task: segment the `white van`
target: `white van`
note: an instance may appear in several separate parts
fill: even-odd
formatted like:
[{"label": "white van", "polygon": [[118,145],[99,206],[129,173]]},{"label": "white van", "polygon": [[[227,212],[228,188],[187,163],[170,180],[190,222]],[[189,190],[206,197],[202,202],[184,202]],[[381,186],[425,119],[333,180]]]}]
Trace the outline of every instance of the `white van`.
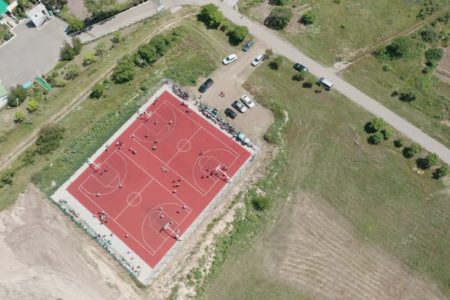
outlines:
[{"label": "white van", "polygon": [[326,90],[331,90],[331,88],[332,88],[334,84],[330,81],[322,77],[323,78],[319,78],[318,83],[319,85],[324,86]]}]

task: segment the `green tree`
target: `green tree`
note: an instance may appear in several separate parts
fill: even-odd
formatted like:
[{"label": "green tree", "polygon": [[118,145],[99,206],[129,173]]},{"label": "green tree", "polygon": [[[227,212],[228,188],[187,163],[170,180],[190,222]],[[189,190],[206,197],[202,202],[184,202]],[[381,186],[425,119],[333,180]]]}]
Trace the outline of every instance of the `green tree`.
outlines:
[{"label": "green tree", "polygon": [[32,113],[38,110],[40,106],[40,104],[38,100],[34,98],[33,98],[29,100],[27,104],[27,108],[28,112]]},{"label": "green tree", "polygon": [[276,57],[276,58],[272,60],[269,64],[269,67],[273,70],[278,70],[281,66],[283,62],[283,57],[279,56]]},{"label": "green tree", "polygon": [[392,129],[388,128],[384,128],[386,129],[381,130],[381,134],[382,134],[384,140],[387,140],[391,138],[393,134],[393,133]]},{"label": "green tree", "polygon": [[84,22],[73,15],[70,15],[70,16],[66,18],[66,20],[68,24],[68,28],[69,32],[76,32],[84,28],[85,26]]},{"label": "green tree", "polygon": [[431,26],[427,26],[425,29],[420,32],[421,38],[422,36],[423,41],[430,43],[436,42],[439,38],[439,33],[435,28]]},{"label": "green tree", "polygon": [[249,31],[247,27],[245,26],[235,26],[228,32],[229,40],[230,44],[235,45],[237,45],[241,43],[246,37],[249,33]]},{"label": "green tree", "polygon": [[99,98],[103,95],[105,86],[101,83],[96,83],[98,84],[95,84],[91,92],[90,97],[98,99]]},{"label": "green tree", "polygon": [[400,148],[404,146],[405,144],[405,140],[401,138],[397,139],[394,142],[394,146],[398,148]]},{"label": "green tree", "polygon": [[290,2],[290,0],[271,0],[269,1],[271,5],[283,6],[289,4]]},{"label": "green tree", "polygon": [[8,169],[0,175],[0,188],[4,187],[6,185],[12,185],[13,183],[14,178],[15,174],[15,171],[11,169]]},{"label": "green tree", "polygon": [[27,91],[20,85],[18,85],[14,88],[12,88],[8,96],[7,101],[8,106],[12,107],[16,107],[22,103],[23,102],[24,102],[27,96]]},{"label": "green tree", "polygon": [[25,114],[21,111],[17,111],[15,114],[15,118],[14,122],[17,123],[22,123],[25,119]]},{"label": "green tree", "polygon": [[393,40],[387,47],[386,45],[385,51],[389,58],[393,59],[397,59],[406,57],[410,57],[414,53],[416,45],[412,39],[408,37],[398,37]]},{"label": "green tree", "polygon": [[121,33],[118,31],[117,31],[113,33],[113,39],[112,37],[111,41],[113,44],[118,44],[120,41]]},{"label": "green tree", "polygon": [[119,61],[117,65],[114,69],[112,76],[112,80],[116,83],[125,83],[130,81],[134,78],[135,72],[135,68],[133,60],[131,57],[126,55]]},{"label": "green tree", "polygon": [[312,25],[315,21],[316,17],[312,11],[307,11],[301,16],[300,21],[302,24],[307,25]]},{"label": "green tree", "polygon": [[225,20],[223,14],[219,11],[218,6],[217,6],[213,4],[208,4],[201,7],[201,11],[198,15],[198,19],[202,22],[209,28],[217,29]]},{"label": "green tree", "polygon": [[66,41],[65,41],[60,51],[60,59],[64,61],[71,61],[75,56],[76,55],[71,45]]},{"label": "green tree", "polygon": [[433,173],[434,178],[439,179],[448,175],[450,170],[449,166],[446,164],[445,164],[439,168],[435,170],[434,175]]},{"label": "green tree", "polygon": [[39,136],[35,143],[36,145],[36,153],[42,155],[50,153],[57,149],[60,145],[60,141],[63,139],[63,135],[65,130],[64,128],[58,125],[54,125],[52,126],[47,126],[41,129]]},{"label": "green tree", "polygon": [[425,169],[428,169],[434,166],[438,163],[439,159],[437,155],[438,154],[432,153],[430,154],[428,154],[425,158],[425,163],[424,165]]},{"label": "green tree", "polygon": [[366,122],[365,129],[367,133],[373,133],[377,132],[385,127],[385,123],[383,119],[381,118],[374,118],[373,120],[367,123]]},{"label": "green tree", "polygon": [[405,158],[411,158],[418,154],[421,150],[420,146],[416,144],[412,144],[412,145],[403,149],[403,154]]},{"label": "green tree", "polygon": [[383,140],[384,139],[382,134],[378,132],[378,133],[373,134],[368,137],[368,142],[373,145],[375,145],[380,144]]},{"label": "green tree", "polygon": [[431,48],[427,50],[426,49],[425,54],[426,64],[431,67],[435,67],[442,58],[444,54],[444,52],[442,48]]},{"label": "green tree", "polygon": [[292,13],[290,9],[285,7],[277,7],[272,10],[269,16],[265,19],[264,24],[268,27],[277,30],[282,30],[287,26],[290,21],[292,17]]},{"label": "green tree", "polygon": [[78,38],[72,38],[72,46],[75,56],[79,54],[80,54],[80,53],[82,49],[82,44],[80,39]]}]

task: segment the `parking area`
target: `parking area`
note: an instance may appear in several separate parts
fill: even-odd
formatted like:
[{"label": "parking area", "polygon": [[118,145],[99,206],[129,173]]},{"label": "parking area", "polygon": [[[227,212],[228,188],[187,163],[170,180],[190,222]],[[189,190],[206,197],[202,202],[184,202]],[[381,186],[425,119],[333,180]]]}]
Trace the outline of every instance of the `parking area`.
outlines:
[{"label": "parking area", "polygon": [[[259,104],[257,99],[242,87],[243,84],[254,70],[267,62],[262,62],[259,66],[255,67],[251,66],[251,63],[256,56],[264,53],[266,48],[271,48],[259,41],[247,52],[239,51],[234,52],[238,55],[238,60],[228,65],[223,65],[210,76],[215,82],[205,93],[200,94],[197,89],[199,85],[203,83],[206,78],[200,80],[198,86],[191,88],[190,92],[201,97],[200,101],[205,103],[210,106],[218,109],[221,115],[225,117],[224,110],[231,107],[232,103],[237,100],[243,95],[249,95],[257,105],[243,113],[238,112],[235,108],[231,108],[238,115],[235,119],[227,118],[227,121],[234,126],[237,130],[241,130],[253,141],[258,143],[270,125],[274,120],[271,112]],[[224,96],[220,96],[223,91]]]},{"label": "parking area", "polygon": [[64,30],[68,24],[55,17],[49,21],[42,27],[38,29],[33,26],[29,26],[25,20],[13,29],[15,36],[13,40],[0,47],[0,79],[5,87],[11,87],[32,80],[36,76],[45,73],[54,67],[59,58],[60,49],[66,38]]}]

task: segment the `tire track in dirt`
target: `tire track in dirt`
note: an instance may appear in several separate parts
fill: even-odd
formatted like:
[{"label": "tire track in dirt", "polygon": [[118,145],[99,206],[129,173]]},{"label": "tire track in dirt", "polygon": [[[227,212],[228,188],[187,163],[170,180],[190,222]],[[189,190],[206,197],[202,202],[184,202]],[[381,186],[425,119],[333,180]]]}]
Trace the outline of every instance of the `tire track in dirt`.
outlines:
[{"label": "tire track in dirt", "polygon": [[351,227],[344,219],[339,217],[332,207],[320,199],[313,199],[307,196],[302,195],[289,201],[293,201],[286,206],[285,217],[271,233],[275,238],[268,239],[269,247],[265,261],[270,274],[276,274],[280,280],[286,281],[293,286],[317,299],[445,299],[436,286],[425,279],[420,278],[399,261],[372,244],[366,244],[354,238]]}]

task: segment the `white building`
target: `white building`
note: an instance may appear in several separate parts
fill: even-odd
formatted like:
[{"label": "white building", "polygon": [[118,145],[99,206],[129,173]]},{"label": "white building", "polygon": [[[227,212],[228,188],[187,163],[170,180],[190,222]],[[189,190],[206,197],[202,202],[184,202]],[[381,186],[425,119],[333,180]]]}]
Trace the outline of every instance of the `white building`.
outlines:
[{"label": "white building", "polygon": [[50,15],[45,6],[41,3],[31,9],[26,13],[28,17],[38,29],[40,27],[48,20],[50,20]]}]

